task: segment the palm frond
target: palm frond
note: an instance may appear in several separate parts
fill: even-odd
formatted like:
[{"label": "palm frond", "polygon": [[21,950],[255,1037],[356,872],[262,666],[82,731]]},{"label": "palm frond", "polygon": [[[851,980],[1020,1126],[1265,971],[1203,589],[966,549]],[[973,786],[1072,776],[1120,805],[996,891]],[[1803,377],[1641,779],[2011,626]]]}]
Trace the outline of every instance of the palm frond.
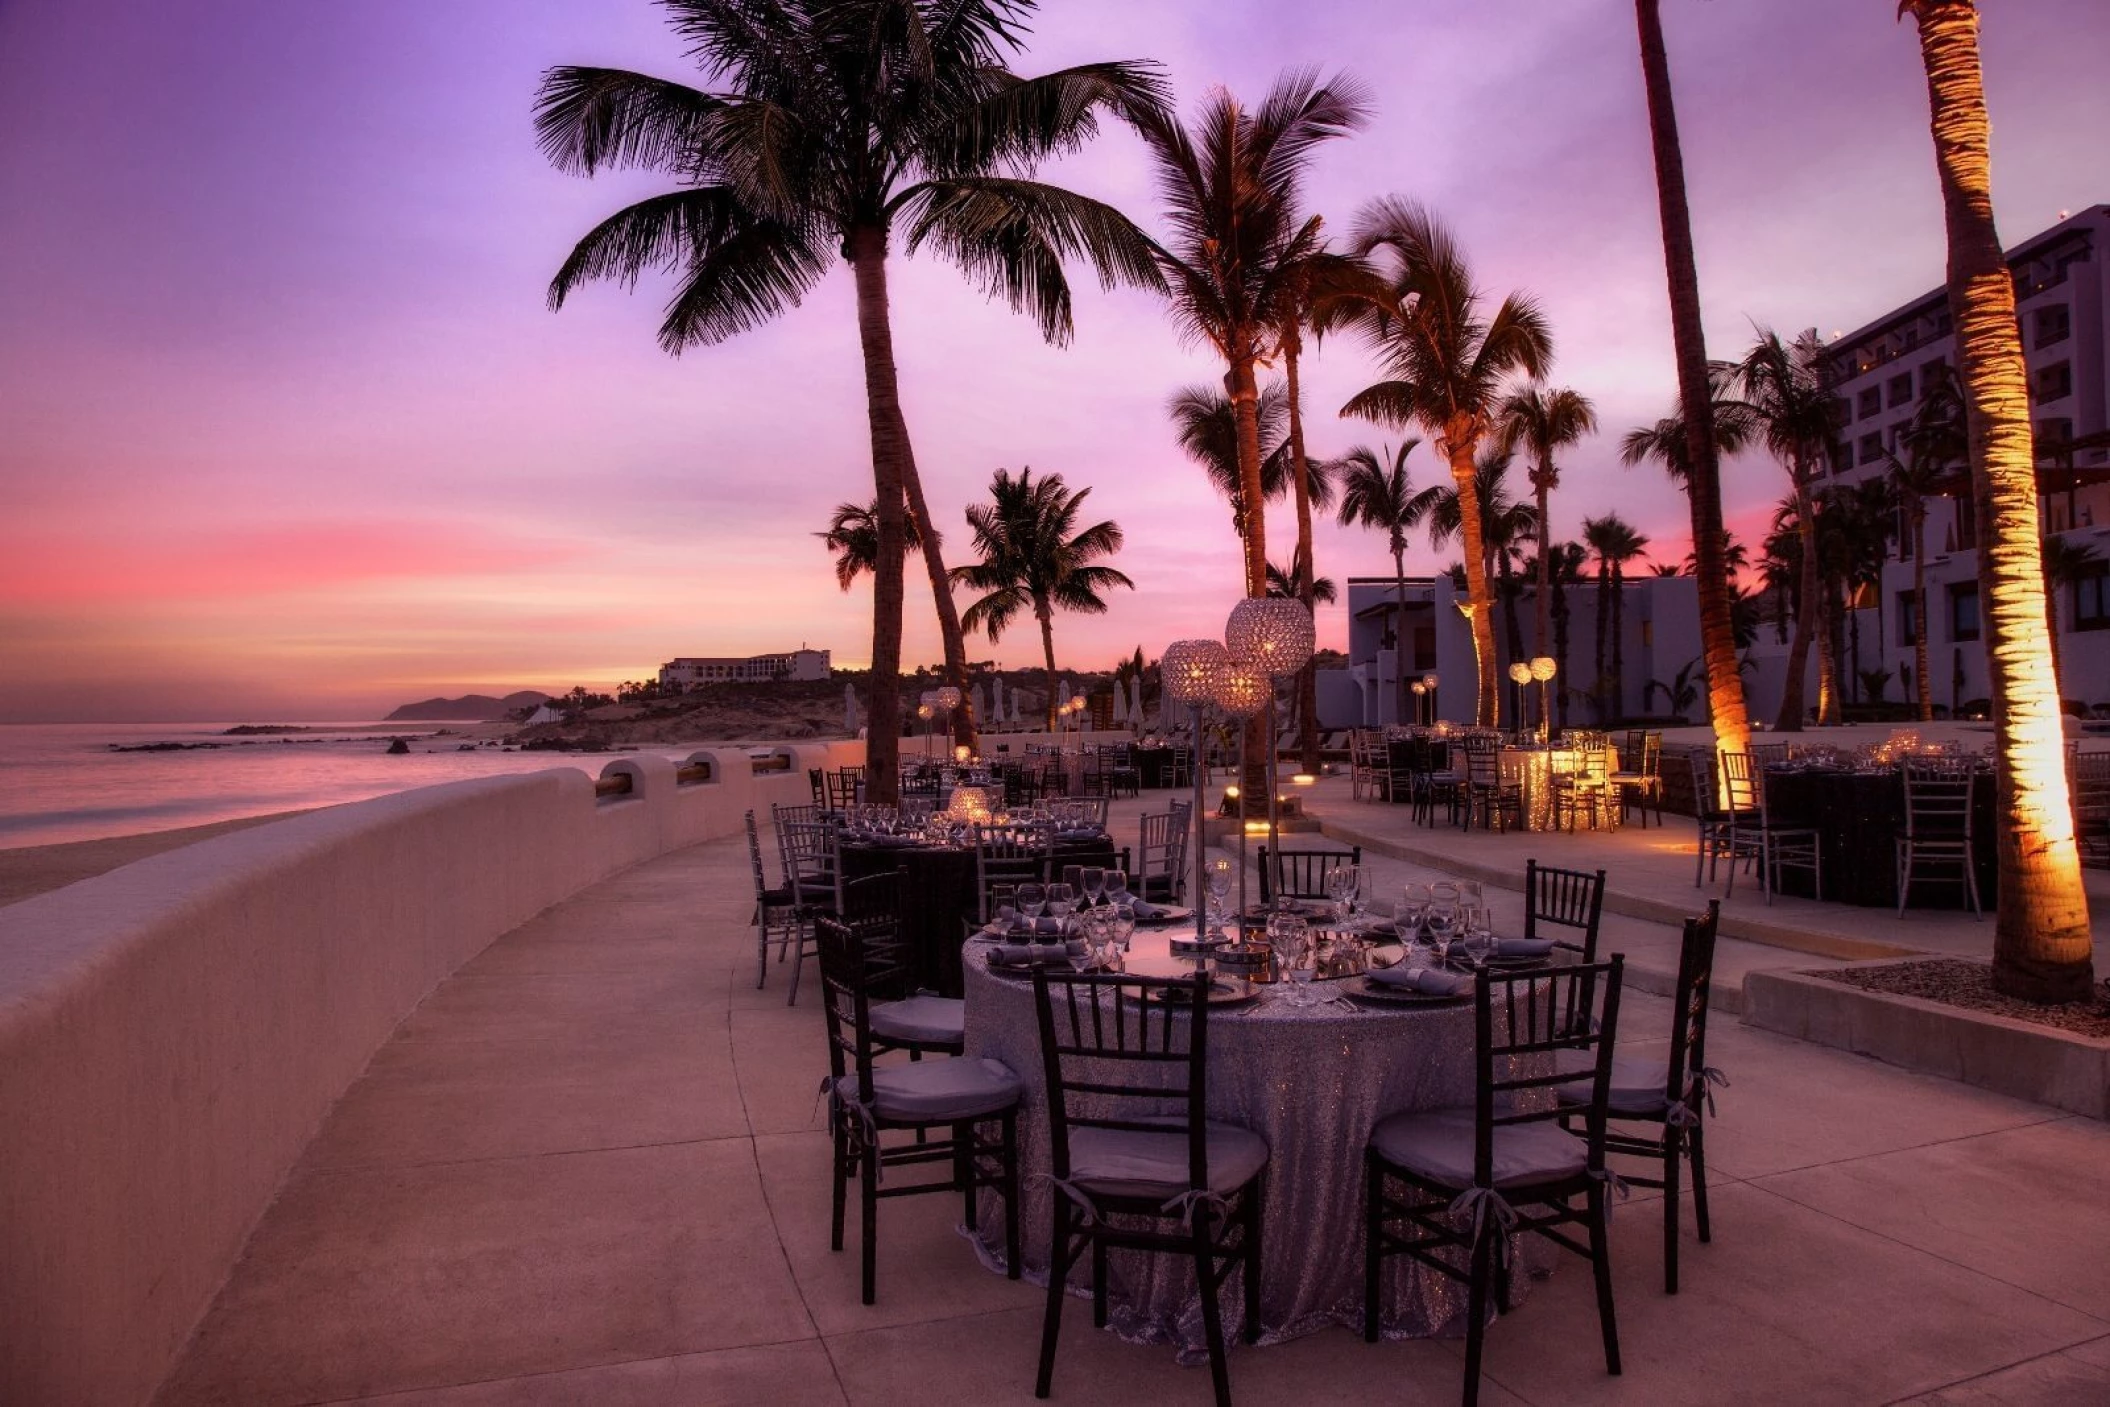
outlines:
[{"label": "palm frond", "polygon": [[579,66],[558,66],[546,71],[535,100],[534,119],[538,145],[552,165],[568,173],[590,175],[606,168],[640,167],[678,174],[694,170],[696,153],[710,144],[712,128],[728,106],[726,99],[680,84],[625,70]]}]

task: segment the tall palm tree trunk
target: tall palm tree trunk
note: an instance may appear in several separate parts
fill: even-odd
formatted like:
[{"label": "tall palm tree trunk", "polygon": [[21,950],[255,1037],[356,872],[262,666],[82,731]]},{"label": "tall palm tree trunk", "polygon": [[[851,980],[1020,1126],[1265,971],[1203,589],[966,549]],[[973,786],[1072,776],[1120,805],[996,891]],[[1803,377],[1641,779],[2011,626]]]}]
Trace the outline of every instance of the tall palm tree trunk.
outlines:
[{"label": "tall palm tree trunk", "polygon": [[1554,701],[1554,716],[1549,725],[1549,734],[1566,728],[1568,713],[1568,662],[1570,650],[1570,608],[1566,587],[1566,572],[1555,580],[1552,611],[1553,637],[1553,657],[1556,662],[1556,672],[1550,689],[1542,689],[1542,693],[1551,693]]},{"label": "tall palm tree trunk", "polygon": [[1615,561],[1612,568],[1611,597],[1611,640],[1610,644],[1611,668],[1611,717],[1615,720],[1624,716],[1624,657],[1623,648],[1624,582],[1622,566]]},{"label": "tall palm tree trunk", "polygon": [[[1307,612],[1314,612],[1315,561],[1309,466],[1302,429],[1299,371],[1301,342],[1293,323],[1283,328],[1282,347],[1288,405],[1288,431],[1297,526],[1297,544],[1292,570],[1296,593]],[[1300,669],[1296,686],[1299,723],[1301,772],[1317,776],[1321,763],[1316,686],[1317,663],[1313,659]]]},{"label": "tall palm tree trunk", "polygon": [[1481,727],[1492,727],[1496,723],[1499,700],[1492,597],[1489,589],[1485,540],[1475,470],[1475,439],[1460,426],[1449,429],[1442,447],[1450,463],[1458,499],[1460,536],[1466,576],[1476,675],[1475,723]]},{"label": "tall palm tree trunk", "polygon": [[1395,710],[1400,724],[1408,723],[1407,641],[1406,578],[1404,567],[1404,545],[1395,539],[1393,546],[1397,603],[1398,610],[1395,625]]},{"label": "tall palm tree trunk", "polygon": [[[1242,521],[1246,596],[1255,598],[1267,595],[1265,514],[1262,484],[1257,380],[1251,356],[1232,358],[1226,387],[1232,401],[1237,438],[1239,480],[1244,512]],[[1257,805],[1263,812],[1270,785],[1269,750],[1272,744],[1268,713],[1249,718],[1243,725],[1245,768],[1240,780],[1241,814],[1250,814]],[[1196,767],[1207,767],[1201,740],[1197,739]]]},{"label": "tall palm tree trunk", "polygon": [[1749,725],[1735,640],[1721,501],[1712,393],[1709,381],[1682,155],[1658,0],[1635,0],[1657,182],[1681,406],[1688,437],[1688,494],[1711,722],[1719,747],[1742,752],[1748,745]]},{"label": "tall palm tree trunk", "polygon": [[951,725],[955,743],[978,749],[978,720],[973,717],[962,626],[941,551],[940,534],[926,502],[904,418],[899,430],[905,458],[903,476],[908,513],[917,529],[937,611],[944,649],[946,682],[960,691],[962,704],[952,711]]},{"label": "tall palm tree trunk", "polygon": [[2070,810],[2060,710],[2047,641],[2037,489],[2025,367],[2011,281],[1992,213],[1987,117],[1979,58],[1977,10],[1966,0],[1907,0],[1919,28],[1949,245],[1949,296],[1968,417],[1974,492],[1985,532],[1979,551],[1979,576],[1987,610],[1987,649],[1999,764],[1999,887],[1992,983],[2005,994],[2040,1002],[2083,1001],[2093,995],[2092,942]]},{"label": "tall palm tree trunk", "polygon": [[[1518,602],[1521,586],[1515,575],[1511,556],[1506,551],[1499,556],[1499,576],[1504,616],[1505,638],[1510,664],[1525,659]],[[1525,715],[1528,710],[1525,686],[1512,684],[1515,703],[1513,725],[1520,729],[1525,726]]]},{"label": "tall palm tree trunk", "polygon": [[1052,736],[1057,730],[1057,701],[1055,697],[1056,663],[1052,640],[1052,612],[1046,601],[1035,601],[1035,614],[1040,630],[1048,681],[1047,730]]},{"label": "tall palm tree trunk", "polygon": [[[1534,657],[1546,657],[1549,649],[1551,608],[1551,554],[1552,540],[1549,527],[1550,493],[1553,470],[1549,459],[1532,475],[1536,501],[1537,565],[1534,608],[1535,612]],[[1540,709],[1543,716],[1548,706],[1548,690],[1541,688]],[[1551,718],[1542,716],[1540,723],[1550,731]]]},{"label": "tall palm tree trunk", "polygon": [[1814,510],[1799,471],[1793,475],[1800,559],[1797,575],[1797,607],[1794,634],[1788,658],[1781,702],[1774,726],[1776,731],[1801,731],[1806,710],[1806,678],[1810,652],[1814,643],[1820,657],[1820,711],[1827,668],[1822,663],[1826,651],[1820,640],[1821,611]]},{"label": "tall palm tree trunk", "polygon": [[1595,702],[1595,721],[1601,725],[1610,720],[1609,687],[1609,656],[1612,606],[1611,567],[1609,559],[1600,555],[1597,575],[1596,622],[1592,695]]},{"label": "tall palm tree trunk", "polygon": [[1925,504],[1916,500],[1911,516],[1914,563],[1914,676],[1918,719],[1923,722],[1932,721],[1932,692],[1929,678],[1930,658],[1927,611],[1928,605],[1925,570]]},{"label": "tall palm tree trunk", "polygon": [[867,226],[852,233],[845,249],[855,280],[860,341],[864,364],[877,510],[877,559],[874,565],[874,616],[866,771],[868,800],[891,804],[897,798],[901,721],[899,677],[904,597],[905,513],[904,467],[909,458],[890,325],[884,230]]}]

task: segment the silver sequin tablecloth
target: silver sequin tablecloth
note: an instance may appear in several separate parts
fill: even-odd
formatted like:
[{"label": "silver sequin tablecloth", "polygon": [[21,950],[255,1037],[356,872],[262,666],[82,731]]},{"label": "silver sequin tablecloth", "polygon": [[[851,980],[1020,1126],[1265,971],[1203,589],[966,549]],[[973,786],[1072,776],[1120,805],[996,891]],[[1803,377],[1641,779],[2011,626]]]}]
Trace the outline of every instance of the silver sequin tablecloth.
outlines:
[{"label": "silver sequin tablecloth", "polygon": [[[1260,1133],[1271,1149],[1263,1213],[1262,1342],[1280,1342],[1338,1324],[1360,1331],[1363,1305],[1363,1151],[1373,1125],[1397,1111],[1469,1105],[1473,1086],[1473,1015],[1470,1003],[1420,1009],[1370,1007],[1340,1003],[1292,1009],[1270,990],[1253,1004],[1210,1011],[1207,1102],[1211,1118]],[[1022,1229],[1026,1277],[1045,1285],[1051,1217],[1049,1171],[1045,1088],[1031,979],[988,971],[985,942],[969,941],[964,955],[967,1055],[997,1058],[1017,1072],[1026,1088],[1021,1116]],[[1178,1344],[1186,1355],[1202,1352],[1204,1337],[1191,1259],[1118,1250],[1109,1252],[1111,1328],[1131,1341]],[[1398,1256],[1387,1261],[1383,1327],[1388,1338],[1463,1333],[1465,1286]],[[978,1246],[985,1263],[1002,1265],[1001,1199],[985,1192]],[[1226,1339],[1235,1342],[1244,1317],[1235,1281],[1222,1296]],[[1529,1254],[1519,1260],[1509,1303],[1521,1300],[1544,1257]],[[1137,955],[1164,943],[1164,935],[1137,934]],[[1072,1292],[1088,1292],[1088,1259],[1076,1270]]]}]

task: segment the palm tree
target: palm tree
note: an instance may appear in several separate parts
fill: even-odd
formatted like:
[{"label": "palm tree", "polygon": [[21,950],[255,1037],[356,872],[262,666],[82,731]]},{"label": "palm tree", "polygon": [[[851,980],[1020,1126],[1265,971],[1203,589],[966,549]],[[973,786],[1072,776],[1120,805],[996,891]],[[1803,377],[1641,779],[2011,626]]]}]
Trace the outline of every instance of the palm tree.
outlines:
[{"label": "palm tree", "polygon": [[1522,293],[1511,293],[1490,317],[1486,316],[1466,258],[1449,231],[1427,209],[1397,198],[1384,198],[1366,207],[1359,221],[1356,252],[1380,260],[1397,313],[1379,309],[1364,317],[1383,358],[1386,378],[1352,397],[1342,412],[1399,428],[1416,424],[1432,434],[1449,465],[1461,506],[1461,535],[1477,672],[1476,718],[1483,726],[1493,723],[1499,700],[1487,553],[1475,485],[1476,459],[1481,441],[1495,425],[1507,384],[1512,377],[1542,378],[1552,360],[1551,332],[1536,302]]},{"label": "palm tree", "polygon": [[[1271,562],[1267,568],[1269,586],[1268,595],[1272,598],[1299,598],[1302,594],[1302,584],[1294,574]],[[1338,586],[1330,577],[1314,577],[1310,585],[1311,599],[1320,604],[1332,605],[1338,601]]]},{"label": "palm tree", "polygon": [[1625,567],[1642,556],[1650,540],[1614,513],[1584,521],[1583,540],[1598,561],[1598,629],[1596,655],[1600,722],[1615,719],[1624,709],[1623,676],[1623,584]]},{"label": "palm tree", "polygon": [[[1477,459],[1474,476],[1474,496],[1479,502],[1484,571],[1496,577],[1505,620],[1504,642],[1510,662],[1523,657],[1522,635],[1517,612],[1518,584],[1513,570],[1523,542],[1537,539],[1536,516],[1533,506],[1517,501],[1510,492],[1506,477],[1514,459],[1507,451],[1492,449]],[[1428,491],[1431,501],[1426,523],[1431,549],[1440,552],[1460,533],[1462,506],[1456,488],[1437,487]]]},{"label": "palm tree", "polygon": [[[1571,616],[1568,588],[1582,583],[1586,550],[1580,543],[1556,542],[1541,551],[1550,551],[1551,563],[1545,579],[1550,580],[1552,641],[1552,657],[1556,662],[1556,678],[1561,681],[1554,691],[1554,729],[1565,729],[1567,725],[1567,704],[1570,691],[1568,666]],[[1534,558],[1532,569],[1534,576],[1540,575],[1539,562]]]},{"label": "palm tree", "polygon": [[1714,415],[1682,154],[1658,0],[1636,0],[1637,24],[1656,176],[1682,418],[1687,438],[1684,481],[1689,506],[1710,717],[1719,747],[1742,752],[1747,747],[1749,730],[1740,663],[1736,652],[1730,581],[1722,560],[1725,532],[1721,506],[1718,432]]},{"label": "palm tree", "polygon": [[1991,981],[2006,994],[2039,1002],[2088,1001],[2094,990],[2091,933],[2072,822],[2058,693],[2043,632],[2046,619],[2037,492],[2025,364],[2016,320],[2014,288],[1992,212],[1988,125],[1978,47],[1978,14],[1970,0],[1905,0],[1900,9],[1917,20],[1947,229],[1949,298],[1970,432],[1973,489],[1985,534],[1979,550],[2000,784],[1998,918]]},{"label": "palm tree", "polygon": [[[1248,517],[1238,456],[1238,427],[1235,403],[1219,389],[1193,384],[1174,393],[1167,405],[1181,448],[1203,469],[1211,484],[1230,505],[1233,529],[1243,544],[1247,534]],[[1261,390],[1255,412],[1261,455],[1261,499],[1266,502],[1280,499],[1290,489],[1292,474],[1286,429],[1288,412],[1287,390],[1282,383],[1269,381]]]},{"label": "palm tree", "polygon": [[1804,714],[1804,678],[1810,650],[1815,645],[1818,655],[1818,722],[1837,723],[1839,698],[1833,659],[1825,644],[1830,635],[1827,595],[1821,588],[1814,489],[1838,424],[1837,401],[1824,383],[1821,342],[1809,331],[1787,344],[1771,329],[1760,328],[1756,342],[1731,372],[1730,387],[1756,414],[1765,444],[1787,471],[1797,506],[1797,524],[1802,536],[1800,604],[1776,728],[1781,731],[1800,731]]},{"label": "palm tree", "polygon": [[[834,511],[828,529],[815,534],[835,556],[835,573],[840,588],[847,593],[861,574],[876,571],[878,551],[877,500],[869,504],[839,503]],[[912,519],[904,523],[905,550],[921,551],[921,540]]]},{"label": "palm tree", "polygon": [[[1111,207],[1029,177],[1036,160],[1075,149],[1094,135],[1100,113],[1155,114],[1163,84],[1148,64],[1091,63],[1028,79],[1008,70],[1034,0],[859,0],[664,0],[673,27],[716,88],[704,90],[615,68],[561,66],[544,74],[534,114],[541,149],[557,168],[589,176],[610,168],[643,168],[677,178],[679,186],[621,209],[582,238],[550,283],[553,308],[583,282],[607,277],[632,286],[646,271],[665,268],[679,277],[658,334],[668,352],[718,343],[772,319],[815,289],[840,255],[853,269],[877,504],[871,740],[875,800],[891,798],[897,771],[904,516],[916,521],[937,605],[951,684],[967,688],[963,635],[901,408],[889,310],[887,253],[898,235],[908,253],[926,245],[1036,321],[1047,340],[1066,342],[1073,322],[1064,258],[1085,256],[1104,282],[1162,287],[1149,239]],[[973,721],[957,709],[964,741],[972,741]]]},{"label": "palm tree", "polygon": [[[990,486],[991,503],[971,505],[966,511],[979,561],[952,570],[953,581],[986,593],[968,607],[962,618],[968,630],[983,629],[993,644],[1021,611],[1030,611],[1039,626],[1048,680],[1057,677],[1051,623],[1056,610],[1099,615],[1109,609],[1102,593],[1113,587],[1134,587],[1123,573],[1098,561],[1120,550],[1123,531],[1110,519],[1080,530],[1076,523],[1091,489],[1068,491],[1060,474],[1047,475],[1035,482],[1028,467],[1015,478],[997,469]],[[1055,700],[1050,689],[1048,730],[1055,731]]]},{"label": "palm tree", "polygon": [[1913,565],[1914,635],[1914,686],[1919,720],[1932,721],[1932,692],[1929,678],[1928,611],[1925,528],[1927,499],[1957,491],[1968,492],[1968,484],[1959,484],[1960,471],[1968,470],[1969,446],[1961,393],[1947,364],[1941,363],[1899,439],[1906,457],[1886,451],[1889,477],[1903,511]]},{"label": "palm tree", "polygon": [[[1597,430],[1598,424],[1593,403],[1572,389],[1532,386],[1510,394],[1501,408],[1497,443],[1506,451],[1524,450],[1530,457],[1530,481],[1536,496],[1536,519],[1540,532],[1550,536],[1550,495],[1560,479],[1555,454]],[[1544,655],[1549,645],[1551,556],[1540,552],[1536,587],[1534,655]]]},{"label": "palm tree", "polygon": [[1409,436],[1389,451],[1375,451],[1359,445],[1340,460],[1341,498],[1338,520],[1342,526],[1360,526],[1386,533],[1395,568],[1397,619],[1395,645],[1396,687],[1395,704],[1399,724],[1408,723],[1407,697],[1406,577],[1403,563],[1409,535],[1431,509],[1434,490],[1414,491],[1406,460],[1421,440]]},{"label": "palm tree", "polygon": [[1819,531],[1827,595],[1837,606],[1834,619],[1844,621],[1848,667],[1835,662],[1834,675],[1854,681],[1857,693],[1862,679],[1860,627],[1863,607],[1859,603],[1873,595],[1877,603],[1879,652],[1881,648],[1881,584],[1900,504],[1888,476],[1867,479],[1851,485],[1832,485],[1820,491]]},{"label": "palm tree", "polygon": [[[1225,388],[1234,411],[1236,463],[1243,502],[1255,505],[1263,499],[1257,374],[1285,317],[1292,313],[1298,270],[1323,248],[1317,219],[1301,214],[1303,185],[1313,150],[1321,142],[1349,134],[1366,123],[1370,105],[1361,86],[1343,76],[1321,85],[1315,69],[1282,74],[1258,108],[1249,111],[1226,89],[1214,92],[1188,129],[1160,107],[1136,115],[1134,122],[1154,160],[1170,239],[1154,249],[1175,320],[1188,337],[1207,344],[1225,361]],[[1246,594],[1266,594],[1264,518],[1255,512],[1243,537]]]}]

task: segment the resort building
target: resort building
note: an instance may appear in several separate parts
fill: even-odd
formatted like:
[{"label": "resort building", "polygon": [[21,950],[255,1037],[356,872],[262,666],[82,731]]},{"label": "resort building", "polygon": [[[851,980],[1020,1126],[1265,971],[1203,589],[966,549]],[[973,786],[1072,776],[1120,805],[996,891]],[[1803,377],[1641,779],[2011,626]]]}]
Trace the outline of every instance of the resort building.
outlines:
[{"label": "resort building", "polygon": [[[2092,649],[2086,633],[2110,627],[2110,409],[2110,356],[2105,356],[2110,300],[2103,259],[2110,248],[2110,205],[2096,205],[2019,244],[2009,254],[2028,369],[2044,533],[2093,558],[2069,579],[2055,580],[2053,606],[2064,697],[2086,705],[2110,704],[2110,650]],[[1827,465],[1830,483],[1848,486],[1884,476],[1922,397],[1957,357],[1946,288],[1937,288],[1831,343],[1827,376],[1837,392],[1840,428]],[[1928,503],[1925,531],[1932,698],[1941,711],[1968,709],[1989,697],[1977,572],[1978,525],[1966,479],[1959,474],[1949,495]],[[1860,672],[1889,670],[1888,699],[1913,698],[1914,610],[1912,544],[1901,520],[1878,588],[1865,588],[1857,603],[1860,662],[1849,661],[1841,686],[1849,702],[1871,698]],[[1760,671],[1753,692],[1778,700],[1778,667]],[[1753,697],[1759,717],[1770,717],[1766,698]]]},{"label": "resort building", "polygon": [[[1473,642],[1464,590],[1447,575],[1407,578],[1403,618],[1397,581],[1390,577],[1358,577],[1348,580],[1348,666],[1319,673],[1319,713],[1324,727],[1375,726],[1416,718],[1470,723],[1474,715]],[[1607,719],[1676,715],[1681,672],[1702,701],[1705,687],[1690,682],[1701,674],[1696,588],[1691,577],[1630,577],[1621,585],[1617,626],[1618,668],[1615,682],[1609,636],[1604,683],[1607,700],[1616,681],[1619,705],[1605,709]],[[1566,650],[1559,650],[1559,625],[1548,651],[1558,667],[1550,688],[1566,698],[1570,726],[1589,726],[1601,721],[1596,706],[1598,585],[1591,580],[1567,584],[1553,607],[1556,622],[1565,613]],[[1511,649],[1505,604],[1496,599],[1497,674],[1502,683],[1501,715],[1506,724],[1519,716],[1516,688],[1509,681],[1509,666],[1532,657],[1535,611],[1533,582],[1517,581],[1515,605],[1523,650]],[[1411,685],[1434,676],[1435,687],[1398,704],[1399,643],[1406,649],[1405,676]],[[1537,718],[1539,685],[1532,684],[1522,717]],[[1696,704],[1687,705],[1691,718],[1704,716]]]},{"label": "resort building", "polygon": [[831,677],[830,651],[801,647],[795,651],[746,657],[680,657],[662,664],[659,673],[659,683],[664,690],[688,690],[704,684],[730,682],[766,682],[780,680],[823,681]]}]

